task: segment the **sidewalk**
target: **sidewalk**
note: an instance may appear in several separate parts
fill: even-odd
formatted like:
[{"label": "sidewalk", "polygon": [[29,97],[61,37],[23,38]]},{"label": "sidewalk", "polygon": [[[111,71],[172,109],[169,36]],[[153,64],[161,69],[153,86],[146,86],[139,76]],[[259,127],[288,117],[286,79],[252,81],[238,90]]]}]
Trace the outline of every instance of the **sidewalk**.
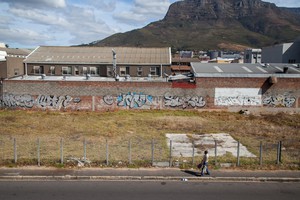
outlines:
[{"label": "sidewalk", "polygon": [[195,169],[183,170],[176,168],[142,168],[138,169],[120,168],[93,168],[71,169],[63,169],[40,167],[22,167],[20,168],[0,168],[0,181],[3,180],[158,180],[164,180],[205,181],[238,181],[265,182],[269,181],[282,182],[300,182],[300,171],[288,171],[290,170],[282,171],[262,171],[258,170],[254,171],[234,170],[211,170],[211,176],[198,176],[199,171]]}]

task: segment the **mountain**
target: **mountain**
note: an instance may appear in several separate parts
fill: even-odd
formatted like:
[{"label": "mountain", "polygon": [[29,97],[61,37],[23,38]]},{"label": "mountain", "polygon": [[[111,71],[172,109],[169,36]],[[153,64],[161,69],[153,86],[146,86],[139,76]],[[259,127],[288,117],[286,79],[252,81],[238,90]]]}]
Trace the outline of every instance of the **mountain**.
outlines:
[{"label": "mountain", "polygon": [[97,46],[136,46],[147,47],[170,46],[175,50],[183,50],[194,49],[201,50],[206,49],[241,50],[247,47],[261,47],[271,45],[276,43],[289,42],[294,40],[300,36],[300,15],[299,8],[289,9],[291,8],[281,8],[272,3],[265,2],[260,0],[186,0],[176,2],[170,5],[168,12],[162,20],[151,23],[143,28],[123,33],[118,33],[102,40],[90,43],[90,45]]}]

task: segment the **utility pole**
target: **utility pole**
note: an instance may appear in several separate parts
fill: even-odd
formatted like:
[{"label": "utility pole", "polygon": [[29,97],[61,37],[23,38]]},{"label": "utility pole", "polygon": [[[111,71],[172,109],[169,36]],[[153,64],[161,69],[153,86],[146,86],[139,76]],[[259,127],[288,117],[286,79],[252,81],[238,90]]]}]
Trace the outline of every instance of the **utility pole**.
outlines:
[{"label": "utility pole", "polygon": [[116,81],[120,80],[119,79],[119,77],[117,73],[117,69],[116,58],[116,53],[114,49],[112,49],[113,57],[113,75]]},{"label": "utility pole", "polygon": [[3,104],[4,100],[4,98],[3,100],[4,96],[3,92],[4,94],[4,88],[3,90],[4,84],[4,78],[0,77],[0,96],[1,94],[0,101],[0,108],[3,107],[4,107],[4,102]]}]

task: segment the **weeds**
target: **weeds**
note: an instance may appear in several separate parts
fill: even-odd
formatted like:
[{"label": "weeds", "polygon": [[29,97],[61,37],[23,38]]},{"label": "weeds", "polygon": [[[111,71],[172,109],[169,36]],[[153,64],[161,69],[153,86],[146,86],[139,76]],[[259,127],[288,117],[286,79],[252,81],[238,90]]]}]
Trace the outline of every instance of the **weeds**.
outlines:
[{"label": "weeds", "polygon": [[[110,150],[109,154],[111,162],[122,160],[122,166],[126,165],[130,167],[147,166],[151,157],[151,140],[155,140],[155,149],[154,156],[156,160],[168,160],[168,148],[166,142],[165,133],[172,133],[200,134],[207,133],[228,133],[248,148],[253,153],[259,156],[259,145],[261,141],[266,146],[264,150],[265,164],[272,166],[276,156],[276,146],[268,148],[268,144],[276,144],[281,139],[286,150],[283,154],[285,163],[290,163],[295,166],[299,165],[300,131],[300,114],[291,115],[283,113],[273,115],[242,115],[237,113],[221,112],[203,112],[195,111],[155,110],[143,111],[122,110],[115,112],[72,112],[24,111],[0,110],[0,151],[0,164],[7,165],[7,160],[12,160],[13,154],[12,142],[14,137],[18,140],[19,160],[21,165],[36,164],[36,142],[38,137],[41,142],[41,158],[43,164],[56,166],[58,162],[52,162],[48,160],[58,160],[60,148],[59,142],[63,137],[65,142],[64,151],[65,155],[71,154],[78,157],[82,156],[83,148],[83,140],[87,140],[88,146],[87,153],[91,160],[100,165],[100,160],[106,160],[105,149],[107,140]],[[134,164],[128,164],[128,140],[132,138],[132,159],[135,160]],[[258,164],[257,160],[242,159],[240,164],[252,168]],[[234,158],[226,156],[218,159],[218,162],[235,162]]]}]

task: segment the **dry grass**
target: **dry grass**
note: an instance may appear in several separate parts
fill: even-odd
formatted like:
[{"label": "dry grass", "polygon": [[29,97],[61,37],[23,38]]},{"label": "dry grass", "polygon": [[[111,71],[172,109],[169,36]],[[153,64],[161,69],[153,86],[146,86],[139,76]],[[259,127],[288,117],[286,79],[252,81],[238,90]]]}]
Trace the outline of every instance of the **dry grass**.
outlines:
[{"label": "dry grass", "polygon": [[1,160],[13,159],[13,149],[12,142],[14,137],[18,140],[19,159],[35,159],[37,154],[36,146],[37,138],[40,138],[41,144],[41,158],[45,160],[59,160],[60,146],[60,139],[64,137],[64,150],[65,156],[70,155],[82,157],[83,153],[83,142],[86,138],[87,144],[87,154],[90,159],[100,162],[106,159],[105,154],[106,140],[108,141],[110,152],[110,160],[128,160],[128,151],[129,139],[131,139],[132,145],[132,160],[151,160],[151,140],[155,139],[155,160],[164,160],[168,159],[168,150],[165,138],[165,133],[192,133],[196,134],[225,132],[230,134],[236,139],[246,146],[249,150],[258,155],[259,153],[259,143],[262,141],[265,145],[266,155],[270,154],[270,159],[274,159],[273,147],[269,149],[267,145],[274,144],[281,140],[286,150],[284,158],[290,162],[299,164],[300,134],[300,115],[292,115],[280,113],[274,115],[248,116],[236,113],[218,112],[176,111],[125,111],[96,113],[90,112],[58,112],[16,111],[0,110],[0,147],[2,150]]}]

